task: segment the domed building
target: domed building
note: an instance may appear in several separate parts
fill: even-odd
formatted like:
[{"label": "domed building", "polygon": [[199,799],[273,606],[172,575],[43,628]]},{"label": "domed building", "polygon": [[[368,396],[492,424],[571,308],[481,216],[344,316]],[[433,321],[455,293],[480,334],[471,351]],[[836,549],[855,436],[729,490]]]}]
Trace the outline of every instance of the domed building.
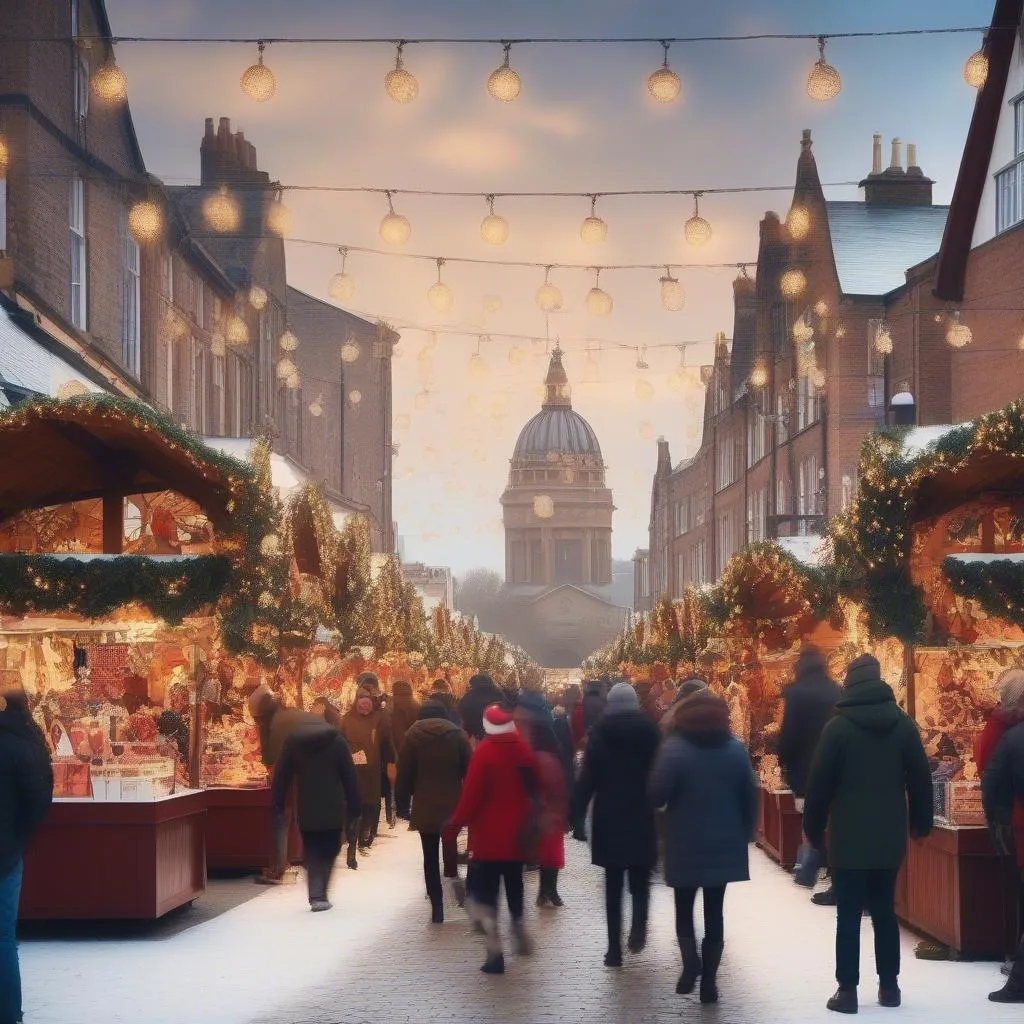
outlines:
[{"label": "domed building", "polygon": [[506,596],[517,600],[516,622],[502,624],[502,631],[526,648],[537,661],[550,668],[574,667],[593,650],[615,636],[622,627],[625,610],[611,603],[613,497],[606,484],[604,463],[598,439],[590,424],[572,408],[571,391],[559,348],[552,351],[541,410],[522,429],[513,452],[507,486],[501,498],[505,536]]}]

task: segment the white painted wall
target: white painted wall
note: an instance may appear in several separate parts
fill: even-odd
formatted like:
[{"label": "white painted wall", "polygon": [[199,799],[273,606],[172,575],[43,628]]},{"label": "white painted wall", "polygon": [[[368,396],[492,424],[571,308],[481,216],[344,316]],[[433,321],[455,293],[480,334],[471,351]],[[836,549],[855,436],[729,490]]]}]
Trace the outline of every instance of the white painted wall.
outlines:
[{"label": "white painted wall", "polygon": [[1024,93],[1024,55],[1019,34],[1016,39],[1013,57],[1003,98],[1003,105],[985,185],[972,238],[973,249],[995,237],[996,215],[996,197],[995,174],[1013,160],[1015,142],[1013,108],[1009,102]]}]

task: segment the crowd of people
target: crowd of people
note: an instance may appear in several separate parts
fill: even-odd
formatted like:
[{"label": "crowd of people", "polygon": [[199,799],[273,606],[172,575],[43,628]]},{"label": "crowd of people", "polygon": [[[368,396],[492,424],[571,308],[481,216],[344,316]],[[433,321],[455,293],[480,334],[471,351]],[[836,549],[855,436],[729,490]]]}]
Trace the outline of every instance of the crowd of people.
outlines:
[{"label": "crowd of people", "polygon": [[[558,908],[566,837],[590,842],[592,863],[603,870],[607,935],[604,965],[615,969],[647,943],[652,875],[658,868],[674,893],[676,934],[683,963],[675,991],[718,1002],[718,970],[725,946],[725,899],[728,885],[749,879],[748,851],[757,825],[758,783],[747,748],[730,727],[729,705],[701,680],[693,677],[639,691],[628,682],[604,680],[569,687],[552,703],[541,692],[504,692],[487,675],[476,675],[458,702],[443,678],[417,697],[402,680],[385,696],[376,677],[365,672],[346,714],[322,698],[308,711],[285,707],[268,687],[259,687],[248,700],[272,781],[275,864],[258,878],[268,884],[285,881],[291,817],[301,830],[310,910],[327,911],[332,870],[347,840],[347,867],[356,871],[380,834],[381,808],[390,827],[405,819],[421,839],[425,890],[434,923],[445,921],[444,879],[485,943],[484,973],[503,974],[505,964],[498,900],[504,888],[514,953],[529,956],[534,945],[525,923],[525,871],[538,869],[537,906]],[[793,682],[785,689],[777,751],[782,772],[803,813],[804,841],[794,881],[813,888],[823,866],[832,883],[814,902],[836,906],[836,991],[826,1004],[835,1013],[857,1013],[862,917],[871,915],[880,1005],[899,1007],[900,937],[894,902],[897,876],[910,840],[925,837],[933,825],[933,777],[917,728],[900,708],[874,657],[864,654],[849,665],[842,687],[830,679],[822,655],[808,647],[799,657]],[[15,927],[24,850],[52,801],[52,774],[47,747],[20,692],[0,694],[0,1024],[22,1019]],[[1009,669],[998,680],[1001,701],[976,741],[975,760],[982,773],[985,811],[997,850],[1024,859],[1014,840],[1014,823],[1024,821],[1024,669]],[[989,999],[1024,1003],[1024,940]],[[699,893],[703,906],[703,934],[699,941],[693,916]],[[630,896],[629,927],[623,944],[625,890]],[[460,858],[459,837],[467,829],[467,856]]]}]

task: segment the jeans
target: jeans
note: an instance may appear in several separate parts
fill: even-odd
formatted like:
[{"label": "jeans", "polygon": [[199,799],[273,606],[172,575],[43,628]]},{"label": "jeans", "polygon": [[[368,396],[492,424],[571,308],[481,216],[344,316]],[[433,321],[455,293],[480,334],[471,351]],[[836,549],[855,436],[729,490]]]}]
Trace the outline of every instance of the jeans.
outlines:
[{"label": "jeans", "polygon": [[444,876],[450,878],[457,878],[457,844],[437,833],[420,833],[423,856],[423,868],[427,894],[435,905],[442,901],[443,895],[439,855],[443,858]]},{"label": "jeans", "polygon": [[[726,886],[702,887],[704,915],[704,941],[711,943],[720,943],[724,941],[724,922],[723,911]],[[693,915],[697,892],[697,888],[676,888],[674,892],[675,902],[675,922],[677,938],[681,946],[684,940],[695,938],[695,932]]]},{"label": "jeans", "polygon": [[473,897],[480,904],[492,910],[497,911],[500,883],[504,880],[506,898],[511,918],[515,922],[522,921],[524,909],[524,864],[520,861],[501,862],[497,861],[477,861],[474,866],[473,875]]},{"label": "jeans", "polygon": [[651,871],[644,867],[632,867],[628,868],[612,867],[605,869],[605,895],[606,917],[609,950],[616,951],[621,949],[623,888],[627,876],[632,902],[633,925],[641,929],[646,927],[648,914]]},{"label": "jeans", "polygon": [[833,868],[833,884],[836,897],[837,915],[836,948],[836,979],[841,987],[855,987],[859,984],[860,942],[863,911],[867,908],[872,920],[876,966],[881,986],[890,987],[897,983],[900,969],[900,935],[894,905],[898,869],[860,870]]},{"label": "jeans", "polygon": [[328,885],[335,861],[341,848],[342,834],[340,829],[321,831],[302,831],[304,858],[307,875],[308,898],[311,902],[315,900],[326,900]]},{"label": "jeans", "polygon": [[0,879],[0,1023],[13,1024],[22,1020],[22,1000],[20,972],[17,948],[16,929],[23,868],[20,858],[12,870]]}]

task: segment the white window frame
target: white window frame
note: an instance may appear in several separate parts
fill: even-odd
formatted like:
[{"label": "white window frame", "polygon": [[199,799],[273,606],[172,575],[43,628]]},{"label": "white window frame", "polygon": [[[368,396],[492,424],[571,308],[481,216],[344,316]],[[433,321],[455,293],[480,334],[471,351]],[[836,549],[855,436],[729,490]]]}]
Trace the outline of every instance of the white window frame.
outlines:
[{"label": "white window frame", "polygon": [[70,318],[73,325],[84,332],[88,328],[88,266],[87,255],[85,203],[86,196],[84,179],[76,173],[72,176],[69,200],[69,224],[71,269],[70,292]]},{"label": "white window frame", "polygon": [[7,182],[5,176],[0,175],[0,253],[5,253],[7,245]]},{"label": "white window frame", "polygon": [[[818,514],[818,472],[817,455],[810,454],[801,459],[798,476],[799,491],[798,496],[798,513],[802,516],[811,516]],[[806,520],[800,520],[800,534],[808,533]]]},{"label": "white window frame", "polygon": [[195,284],[196,289],[195,294],[195,313],[196,323],[200,330],[205,330],[205,307],[204,282],[202,278],[197,276]]},{"label": "white window frame", "polygon": [[162,287],[164,296],[169,304],[173,302],[174,296],[174,264],[173,253],[169,251],[164,253],[162,264]]},{"label": "white window frame", "polygon": [[141,317],[140,312],[141,290],[141,256],[140,247],[126,227],[126,221],[123,220],[124,261],[123,272],[123,328],[122,337],[123,347],[122,352],[124,364],[128,372],[138,379],[140,374],[140,351]]},{"label": "white window frame", "polygon": [[227,408],[226,403],[226,391],[225,358],[221,356],[212,356],[212,378],[215,400],[214,416],[216,421],[214,427],[218,434],[224,434],[226,427],[225,421]]},{"label": "white window frame", "polygon": [[167,337],[165,341],[166,365],[165,370],[166,374],[165,383],[165,404],[173,419],[174,411],[174,394],[175,388],[174,383],[175,343],[171,337]]},{"label": "white window frame", "polygon": [[801,374],[798,381],[798,431],[802,431],[818,421],[819,406],[817,390],[812,379],[807,374]]},{"label": "white window frame", "polygon": [[74,57],[74,113],[76,126],[80,127],[87,118],[89,111],[90,79],[90,67],[88,59],[76,45]]},{"label": "white window frame", "polygon": [[776,396],[776,444],[783,444],[789,440],[788,420],[788,412],[786,400],[786,396],[779,392]]},{"label": "white window frame", "polygon": [[234,436],[242,436],[243,401],[242,396],[242,361],[236,354],[232,361],[233,393],[233,425]]}]

